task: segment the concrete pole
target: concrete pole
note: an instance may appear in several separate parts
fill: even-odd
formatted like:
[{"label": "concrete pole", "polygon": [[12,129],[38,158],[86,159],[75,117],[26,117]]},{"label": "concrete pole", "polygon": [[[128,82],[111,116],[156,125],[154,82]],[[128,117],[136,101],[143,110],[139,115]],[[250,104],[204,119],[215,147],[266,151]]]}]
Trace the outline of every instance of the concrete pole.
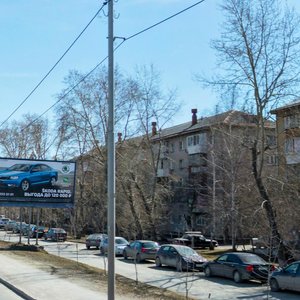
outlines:
[{"label": "concrete pole", "polygon": [[108,210],[107,214],[108,222],[108,300],[115,300],[115,153],[114,130],[114,59],[113,55],[114,51],[113,46],[114,42],[113,23],[113,5],[114,1],[109,1],[108,4],[108,125],[107,146],[108,172],[107,170],[108,200]]}]

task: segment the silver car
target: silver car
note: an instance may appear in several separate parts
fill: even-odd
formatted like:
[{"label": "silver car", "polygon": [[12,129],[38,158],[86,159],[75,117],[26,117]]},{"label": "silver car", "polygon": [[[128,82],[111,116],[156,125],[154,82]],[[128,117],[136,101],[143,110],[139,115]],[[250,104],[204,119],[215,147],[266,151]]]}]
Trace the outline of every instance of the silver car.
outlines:
[{"label": "silver car", "polygon": [[[124,248],[128,245],[129,245],[129,243],[125,238],[121,237],[115,237],[115,253],[118,257],[118,255],[123,255]],[[100,251],[103,255],[107,253],[108,251],[108,237],[106,237],[101,241],[100,246]]]},{"label": "silver car", "polygon": [[270,284],[271,290],[275,292],[280,290],[282,289],[286,289],[300,292],[300,261],[297,261],[293,263],[284,268],[280,269],[277,270],[272,273],[270,277]]}]

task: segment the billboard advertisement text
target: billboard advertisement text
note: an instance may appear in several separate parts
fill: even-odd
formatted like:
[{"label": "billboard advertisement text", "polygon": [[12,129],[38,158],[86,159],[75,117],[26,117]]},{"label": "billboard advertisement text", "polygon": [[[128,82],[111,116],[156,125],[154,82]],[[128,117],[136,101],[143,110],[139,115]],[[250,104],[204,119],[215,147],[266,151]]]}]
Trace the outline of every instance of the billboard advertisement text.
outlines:
[{"label": "billboard advertisement text", "polygon": [[61,161],[15,159],[7,158],[0,158],[0,206],[42,207],[59,208],[68,208],[73,207],[74,203],[76,166],[75,162]]}]

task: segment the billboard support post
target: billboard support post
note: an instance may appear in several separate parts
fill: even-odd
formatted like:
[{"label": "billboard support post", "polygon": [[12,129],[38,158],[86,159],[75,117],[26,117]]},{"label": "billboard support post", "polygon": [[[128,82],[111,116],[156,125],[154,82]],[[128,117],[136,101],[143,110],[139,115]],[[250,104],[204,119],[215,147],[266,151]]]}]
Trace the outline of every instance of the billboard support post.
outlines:
[{"label": "billboard support post", "polygon": [[19,240],[19,244],[21,244],[21,235],[22,237],[21,233],[22,227],[23,214],[22,207],[20,207],[20,225]]},{"label": "billboard support post", "polygon": [[40,208],[37,208],[37,212],[35,213],[37,213],[36,222],[37,233],[36,234],[36,245],[38,245],[38,232],[39,220]]},{"label": "billboard support post", "polygon": [[[32,221],[31,222],[32,218],[32,207],[30,207],[29,210],[29,219],[27,231],[27,243],[29,246],[30,242],[30,225]],[[25,229],[26,231],[26,228]]]}]

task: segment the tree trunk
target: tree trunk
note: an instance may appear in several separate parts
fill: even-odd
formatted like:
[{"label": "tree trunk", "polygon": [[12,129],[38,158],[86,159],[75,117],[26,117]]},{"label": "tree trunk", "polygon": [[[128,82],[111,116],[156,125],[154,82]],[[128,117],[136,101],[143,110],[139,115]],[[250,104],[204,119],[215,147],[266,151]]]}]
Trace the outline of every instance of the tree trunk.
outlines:
[{"label": "tree trunk", "polygon": [[257,164],[257,141],[255,141],[254,145],[251,150],[252,150],[252,167],[253,173],[258,190],[260,195],[263,200],[262,205],[267,215],[267,217],[271,231],[270,246],[272,250],[273,247],[278,249],[278,261],[280,266],[285,265],[288,259],[288,251],[287,247],[283,244],[280,233],[279,233],[276,220],[275,215],[271,201],[271,200],[265,187],[262,178],[258,175]]}]

